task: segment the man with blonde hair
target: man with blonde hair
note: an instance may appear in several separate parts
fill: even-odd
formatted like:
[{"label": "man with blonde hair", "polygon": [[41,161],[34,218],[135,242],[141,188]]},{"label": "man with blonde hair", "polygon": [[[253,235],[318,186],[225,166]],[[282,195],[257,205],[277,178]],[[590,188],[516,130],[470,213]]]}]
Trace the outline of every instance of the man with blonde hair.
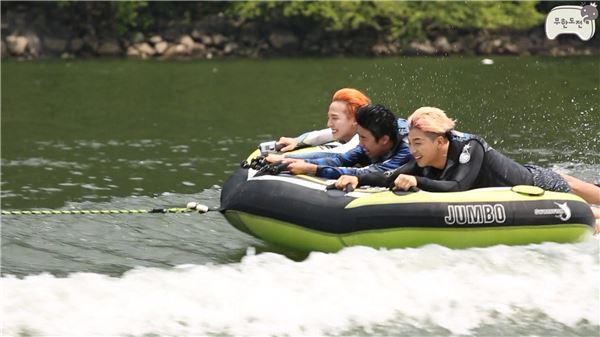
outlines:
[{"label": "man with blonde hair", "polygon": [[[458,140],[450,136],[455,123],[439,108],[423,107],[416,110],[408,119],[409,130],[408,141],[413,160],[401,167],[387,174],[372,173],[356,179],[341,176],[336,183],[336,188],[351,183],[355,185],[392,186],[396,189],[407,190],[417,187],[424,190],[437,192],[458,191],[487,187],[496,187],[520,185],[534,185],[550,191],[567,192],[574,192],[590,203],[594,202],[587,193],[581,193],[579,189],[572,190],[568,182],[556,172],[534,165],[521,165],[492,148],[480,137],[473,135],[468,139]],[[599,212],[593,211],[596,217],[600,216]]]},{"label": "man with blonde hair", "polygon": [[442,134],[448,131],[453,129],[455,125],[455,121],[447,117],[444,111],[438,108],[434,107],[421,107],[413,112],[408,121],[410,126],[412,118],[412,123],[417,127],[421,129],[426,130],[429,132]]}]

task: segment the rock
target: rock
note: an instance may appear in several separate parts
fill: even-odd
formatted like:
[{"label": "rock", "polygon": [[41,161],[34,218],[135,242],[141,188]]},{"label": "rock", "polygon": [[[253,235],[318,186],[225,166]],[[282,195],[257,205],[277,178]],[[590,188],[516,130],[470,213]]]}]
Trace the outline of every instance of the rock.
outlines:
[{"label": "rock", "polygon": [[166,51],[169,46],[169,44],[168,43],[164,41],[159,41],[161,42],[156,43],[154,47],[155,51],[156,49],[157,54],[161,55]]},{"label": "rock", "polygon": [[13,55],[18,56],[23,56],[25,53],[27,47],[28,39],[23,36],[11,35],[6,38],[7,46],[8,51]]},{"label": "rock", "polygon": [[153,35],[155,36],[150,37],[149,41],[153,44],[155,45],[163,41],[162,37],[158,35]]},{"label": "rock", "polygon": [[185,56],[189,56],[191,52],[187,47],[182,44],[175,44],[177,45],[172,45],[166,49],[166,50],[163,55],[165,58],[169,58]]},{"label": "rock", "polygon": [[138,50],[142,55],[150,56],[154,56],[152,55],[156,54],[156,50],[146,42],[141,42],[143,43],[136,44],[135,43],[134,48]]},{"label": "rock", "polygon": [[447,53],[452,52],[453,49],[447,38],[444,36],[440,36],[436,38],[436,39],[433,43],[434,48],[436,49],[438,53]]},{"label": "rock", "polygon": [[566,52],[562,49],[559,47],[552,47],[554,48],[550,49],[549,54],[553,56],[566,56]]},{"label": "rock", "polygon": [[424,42],[420,42],[414,41],[410,43],[408,51],[409,53],[413,53],[417,55],[432,55],[436,53],[436,50],[429,40],[425,40]]},{"label": "rock", "polygon": [[208,46],[213,45],[213,40],[211,36],[207,35],[202,35],[200,38],[201,43]]},{"label": "rock", "polygon": [[136,48],[132,46],[130,46],[127,48],[126,55],[129,57],[142,57],[142,53]]},{"label": "rock", "polygon": [[50,37],[45,37],[44,40],[43,44],[45,51],[47,51],[53,53],[62,53],[66,50],[67,44],[68,41],[66,39]]},{"label": "rock", "polygon": [[30,55],[34,57],[38,57],[40,55],[42,48],[41,42],[39,38],[36,34],[32,33],[26,35],[27,41],[28,39],[27,45],[27,49]]},{"label": "rock", "polygon": [[200,40],[203,38],[201,37],[207,34],[205,32],[200,30],[194,29],[190,35],[195,40]]},{"label": "rock", "polygon": [[372,46],[371,50],[374,55],[389,55],[390,53],[390,51],[388,47],[385,43],[376,43],[376,44]]},{"label": "rock", "polygon": [[505,49],[507,53],[512,54],[519,54],[520,52],[520,50],[516,44],[509,42],[508,42],[504,45],[504,49]]},{"label": "rock", "polygon": [[180,38],[179,42],[183,45],[190,50],[192,50],[194,45],[194,40],[188,35],[184,35]]},{"label": "rock", "polygon": [[459,39],[451,44],[451,51],[455,53],[462,53],[465,47],[465,42],[461,39]]},{"label": "rock", "polygon": [[221,34],[216,34],[212,36],[213,44],[217,46],[221,46],[228,41],[228,38]]},{"label": "rock", "polygon": [[539,45],[540,45],[544,48],[548,49],[554,47],[560,47],[560,44],[558,39],[551,40],[549,39],[544,39],[546,40],[542,40]]},{"label": "rock", "polygon": [[516,45],[519,50],[528,50],[530,46],[530,41],[528,37],[523,37],[524,36],[517,38],[517,40],[515,42]]},{"label": "rock", "polygon": [[208,46],[212,46],[213,44],[213,40],[211,36],[209,35],[204,35],[200,38],[200,42],[205,45]]},{"label": "rock", "polygon": [[106,40],[101,42],[98,47],[97,52],[100,56],[117,56],[121,54],[122,52],[121,47],[118,42],[117,40],[112,39],[110,40]]},{"label": "rock", "polygon": [[480,54],[491,54],[498,53],[500,48],[502,44],[503,43],[501,39],[495,38],[497,39],[486,40],[482,41],[479,45],[477,49]]},{"label": "rock", "polygon": [[297,37],[292,33],[288,31],[284,31],[278,30],[280,31],[275,31],[269,35],[269,41],[273,47],[278,50],[293,50],[297,49],[299,45],[299,41]]},{"label": "rock", "polygon": [[237,43],[233,42],[228,42],[225,46],[223,50],[224,54],[228,55],[232,53],[238,48],[238,47]]},{"label": "rock", "polygon": [[200,56],[201,55],[203,56],[205,52],[206,48],[206,46],[200,43],[194,43],[194,44],[191,50],[192,55]]},{"label": "rock", "polygon": [[84,41],[80,38],[73,38],[69,43],[69,50],[76,53],[77,52],[78,52],[82,49],[84,45]]}]

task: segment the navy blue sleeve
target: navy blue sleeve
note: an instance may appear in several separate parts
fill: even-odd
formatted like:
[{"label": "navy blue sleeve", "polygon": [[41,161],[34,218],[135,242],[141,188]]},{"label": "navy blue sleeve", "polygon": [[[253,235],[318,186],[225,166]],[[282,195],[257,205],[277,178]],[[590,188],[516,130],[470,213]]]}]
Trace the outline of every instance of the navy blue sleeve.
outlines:
[{"label": "navy blue sleeve", "polygon": [[285,154],[285,158],[299,159],[302,159],[306,161],[310,160],[328,158],[339,156],[341,156],[341,154],[340,153],[330,152],[309,152],[305,153],[287,153]]},{"label": "navy blue sleeve", "polygon": [[[350,175],[360,177],[376,172],[383,172],[395,169],[405,164],[412,158],[407,145],[402,144],[392,157],[380,163],[371,164],[365,167],[358,168],[352,167],[336,167],[321,165],[317,167],[316,175],[320,177],[331,178],[337,178],[342,175]],[[366,156],[363,150],[363,156]]]},{"label": "navy blue sleeve", "polygon": [[305,162],[314,164],[318,166],[347,167],[352,166],[358,164],[364,164],[365,156],[369,160],[365,153],[363,148],[360,146],[356,146],[355,148],[345,153],[341,154],[334,154],[331,156],[321,158],[311,159],[305,159]]}]

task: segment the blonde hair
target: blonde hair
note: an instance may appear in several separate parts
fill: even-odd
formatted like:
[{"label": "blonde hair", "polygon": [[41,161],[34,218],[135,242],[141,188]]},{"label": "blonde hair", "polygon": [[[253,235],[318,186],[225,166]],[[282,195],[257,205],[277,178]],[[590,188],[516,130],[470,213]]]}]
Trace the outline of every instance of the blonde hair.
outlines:
[{"label": "blonde hair", "polygon": [[416,128],[426,132],[442,134],[454,129],[455,121],[447,117],[444,111],[438,108],[432,107],[421,107],[412,113],[408,120],[409,129]]}]

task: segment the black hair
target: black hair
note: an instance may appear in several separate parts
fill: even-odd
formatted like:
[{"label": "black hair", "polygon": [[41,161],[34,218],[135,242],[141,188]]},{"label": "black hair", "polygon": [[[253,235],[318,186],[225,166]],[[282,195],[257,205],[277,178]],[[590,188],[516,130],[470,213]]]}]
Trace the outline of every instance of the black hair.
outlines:
[{"label": "black hair", "polygon": [[377,142],[383,135],[388,135],[391,141],[395,143],[398,137],[398,128],[397,119],[389,109],[380,104],[369,104],[364,106],[363,106],[357,111],[356,118],[357,124],[371,132]]}]

